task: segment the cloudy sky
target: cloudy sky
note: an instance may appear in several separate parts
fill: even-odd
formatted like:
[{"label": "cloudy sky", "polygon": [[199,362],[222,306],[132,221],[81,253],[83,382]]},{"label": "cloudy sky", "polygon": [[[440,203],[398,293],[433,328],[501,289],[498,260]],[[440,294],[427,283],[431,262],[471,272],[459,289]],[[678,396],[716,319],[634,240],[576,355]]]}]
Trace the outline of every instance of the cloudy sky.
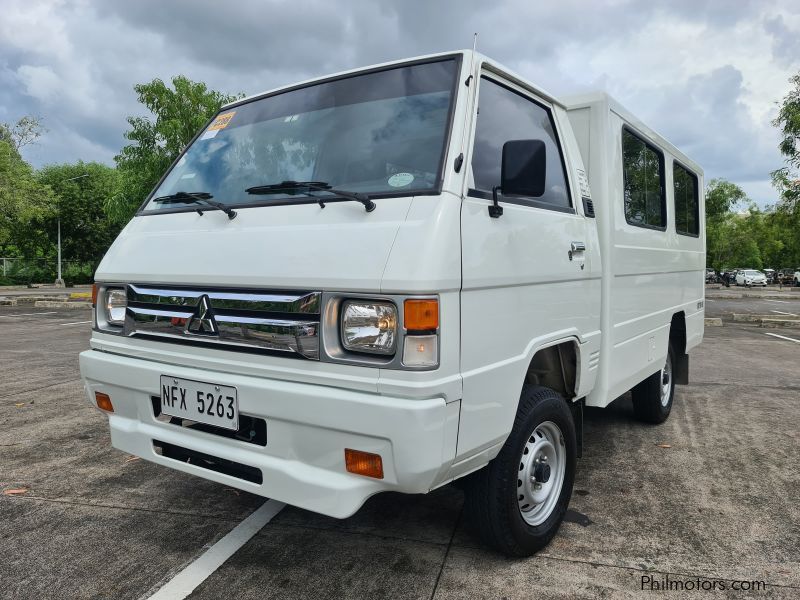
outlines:
[{"label": "cloudy sky", "polygon": [[382,61],[472,46],[472,32],[479,31],[479,49],[558,96],[596,89],[604,89],[705,167],[707,179],[723,176],[739,184],[762,206],[776,201],[767,173],[783,165],[772,124],[777,102],[789,90],[788,78],[800,69],[800,0],[497,0],[480,2],[473,0],[237,0],[226,2],[203,0],[0,0],[0,121],[13,121],[25,114],[40,115],[49,131],[39,144],[25,151],[25,157],[35,165],[84,159],[109,163],[123,144],[127,116],[140,113],[132,87],[135,83],[182,74],[226,92],[254,93],[294,81]]}]

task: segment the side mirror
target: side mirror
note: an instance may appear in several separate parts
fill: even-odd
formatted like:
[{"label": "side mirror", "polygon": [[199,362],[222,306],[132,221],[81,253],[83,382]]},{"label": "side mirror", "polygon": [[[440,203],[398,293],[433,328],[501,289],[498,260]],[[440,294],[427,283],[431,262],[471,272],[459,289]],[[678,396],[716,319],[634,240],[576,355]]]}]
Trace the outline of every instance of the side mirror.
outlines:
[{"label": "side mirror", "polygon": [[544,194],[546,177],[546,150],[545,143],[541,140],[513,140],[506,142],[503,146],[501,172],[501,185],[493,188],[493,205],[489,207],[489,213],[492,218],[497,218],[504,213],[498,202],[498,190],[505,195],[517,195],[535,197],[539,197]]}]

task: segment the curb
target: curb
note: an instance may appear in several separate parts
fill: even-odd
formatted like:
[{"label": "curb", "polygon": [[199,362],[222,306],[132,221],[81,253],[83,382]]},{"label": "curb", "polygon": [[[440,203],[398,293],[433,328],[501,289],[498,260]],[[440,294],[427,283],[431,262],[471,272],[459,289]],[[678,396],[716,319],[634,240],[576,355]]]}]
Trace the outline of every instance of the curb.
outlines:
[{"label": "curb", "polygon": [[34,301],[34,307],[57,308],[91,308],[91,302],[78,302],[56,301]]},{"label": "curb", "polygon": [[793,321],[800,321],[800,316],[783,315],[773,314],[769,315],[743,314],[733,313],[732,318],[734,322],[760,322],[764,320]]},{"label": "curb", "polygon": [[719,326],[723,326],[723,323],[721,318],[705,318],[704,321],[704,325],[706,326],[710,326],[714,327]]},{"label": "curb", "polygon": [[766,318],[761,320],[761,327],[766,328],[789,328],[800,329],[800,320]]},{"label": "curb", "polygon": [[18,296],[13,298],[17,303],[19,305],[27,305],[34,304],[40,301],[66,301],[68,297],[66,294],[62,296],[58,295],[46,295]]}]

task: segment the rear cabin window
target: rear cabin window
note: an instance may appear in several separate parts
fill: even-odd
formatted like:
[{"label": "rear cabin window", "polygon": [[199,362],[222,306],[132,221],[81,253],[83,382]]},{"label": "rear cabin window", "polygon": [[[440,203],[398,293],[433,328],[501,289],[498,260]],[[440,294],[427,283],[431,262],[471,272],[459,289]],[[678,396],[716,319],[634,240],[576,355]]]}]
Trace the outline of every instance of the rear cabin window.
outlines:
[{"label": "rear cabin window", "polygon": [[501,169],[503,145],[510,140],[536,139],[544,141],[546,150],[546,175],[545,190],[542,196],[505,198],[504,201],[572,211],[562,155],[552,116],[547,108],[483,76],[480,83],[479,104],[472,164],[475,191],[477,196],[491,198],[492,189],[501,184]]},{"label": "rear cabin window", "polygon": [[675,213],[675,224],[677,233],[685,235],[697,236],[699,232],[699,210],[698,181],[697,176],[677,163],[673,163],[673,178]]},{"label": "rear cabin window", "polygon": [[627,222],[632,225],[664,230],[667,224],[664,188],[664,155],[625,127],[622,132],[624,191],[624,208]]}]

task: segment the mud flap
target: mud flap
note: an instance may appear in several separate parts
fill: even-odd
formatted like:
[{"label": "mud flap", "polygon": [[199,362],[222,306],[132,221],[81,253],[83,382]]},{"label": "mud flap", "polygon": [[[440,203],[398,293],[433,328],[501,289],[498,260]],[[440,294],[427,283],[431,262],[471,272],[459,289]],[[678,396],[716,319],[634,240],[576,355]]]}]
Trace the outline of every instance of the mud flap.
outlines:
[{"label": "mud flap", "polygon": [[585,397],[571,403],[570,407],[575,427],[577,447],[577,457],[582,459],[583,441],[583,411],[585,403]]},{"label": "mud flap", "polygon": [[682,354],[682,355],[674,357],[673,373],[676,384],[685,385],[689,383],[689,354]]}]

